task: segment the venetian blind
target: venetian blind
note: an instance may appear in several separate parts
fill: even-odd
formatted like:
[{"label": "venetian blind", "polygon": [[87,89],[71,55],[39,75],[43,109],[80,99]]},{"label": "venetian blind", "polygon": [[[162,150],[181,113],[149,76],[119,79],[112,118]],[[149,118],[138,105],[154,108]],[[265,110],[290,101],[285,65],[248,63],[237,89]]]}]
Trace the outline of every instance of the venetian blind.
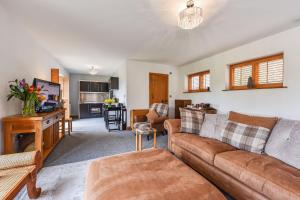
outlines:
[{"label": "venetian blind", "polygon": [[242,86],[246,86],[248,82],[249,77],[252,77],[252,65],[247,65],[243,66],[234,68],[233,77],[233,86],[237,87]]},{"label": "venetian blind", "polygon": [[283,71],[284,64],[283,59],[279,59],[270,61],[267,62],[263,62],[259,63],[258,78],[258,83],[261,84],[269,84],[282,83],[283,81]]},{"label": "venetian blind", "polygon": [[202,89],[208,89],[210,86],[210,74],[208,73],[206,74],[205,74],[203,78],[204,79],[203,82],[204,80],[203,86],[204,84],[204,88]]}]

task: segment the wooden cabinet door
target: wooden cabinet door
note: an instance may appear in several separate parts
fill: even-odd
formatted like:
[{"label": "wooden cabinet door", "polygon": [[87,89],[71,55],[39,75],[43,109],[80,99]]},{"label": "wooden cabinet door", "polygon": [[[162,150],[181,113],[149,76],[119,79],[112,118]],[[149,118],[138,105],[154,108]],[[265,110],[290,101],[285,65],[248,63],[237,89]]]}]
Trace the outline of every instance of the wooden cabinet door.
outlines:
[{"label": "wooden cabinet door", "polygon": [[111,77],[110,80],[110,84],[109,82],[110,89],[114,89],[118,90],[119,88],[119,78],[117,77]]},{"label": "wooden cabinet door", "polygon": [[80,81],[80,91],[85,92],[89,92],[90,90],[90,82],[84,81]]},{"label": "wooden cabinet door", "polygon": [[101,92],[109,92],[109,84],[106,82],[102,82],[101,85],[101,90],[100,88]]},{"label": "wooden cabinet door", "polygon": [[180,119],[181,118],[180,113],[180,112],[179,108],[183,108],[188,106],[186,105],[191,105],[192,103],[192,101],[190,100],[175,100],[175,117],[176,119]]},{"label": "wooden cabinet door", "polygon": [[166,74],[150,73],[149,76],[149,104],[151,105],[154,103],[163,103],[168,104],[169,91],[168,90],[168,75]]},{"label": "wooden cabinet door", "polygon": [[80,119],[89,118],[90,115],[89,110],[89,104],[80,104],[79,109],[80,107],[79,113],[80,111]]},{"label": "wooden cabinet door", "polygon": [[93,92],[100,92],[101,83],[99,82],[91,82],[91,87],[90,91]]}]

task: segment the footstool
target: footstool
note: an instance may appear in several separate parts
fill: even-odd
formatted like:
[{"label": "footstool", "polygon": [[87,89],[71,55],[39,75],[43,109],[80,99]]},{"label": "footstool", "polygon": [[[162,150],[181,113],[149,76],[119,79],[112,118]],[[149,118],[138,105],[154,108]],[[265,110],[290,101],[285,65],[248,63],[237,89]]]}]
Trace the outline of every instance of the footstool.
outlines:
[{"label": "footstool", "polygon": [[203,177],[174,156],[171,153],[161,149],[152,149],[139,152],[128,153],[104,158],[92,161],[88,169],[86,182],[85,197],[86,200],[134,200],[138,199],[147,200],[198,200],[226,200],[222,193],[213,185]]},{"label": "footstool", "polygon": [[142,136],[145,135],[149,136],[149,135],[153,134],[153,148],[156,148],[157,144],[156,137],[157,130],[154,128],[149,127],[145,127],[143,128],[139,128],[135,129],[136,137],[136,151],[142,151]]}]

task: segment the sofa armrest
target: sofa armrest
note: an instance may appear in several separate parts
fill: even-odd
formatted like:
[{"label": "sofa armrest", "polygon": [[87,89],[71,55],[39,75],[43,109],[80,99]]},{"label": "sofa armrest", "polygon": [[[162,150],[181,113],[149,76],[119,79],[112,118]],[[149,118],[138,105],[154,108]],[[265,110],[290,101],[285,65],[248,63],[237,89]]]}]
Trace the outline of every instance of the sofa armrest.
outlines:
[{"label": "sofa armrest", "polygon": [[165,121],[164,124],[165,129],[168,131],[168,147],[170,151],[172,151],[171,146],[171,138],[174,133],[180,132],[181,124],[181,119],[169,119]]},{"label": "sofa armrest", "polygon": [[23,167],[32,165],[36,165],[38,169],[41,167],[41,153],[38,151],[33,151],[31,152],[27,152],[11,154],[3,155],[0,156],[0,170],[2,170],[14,168]]}]

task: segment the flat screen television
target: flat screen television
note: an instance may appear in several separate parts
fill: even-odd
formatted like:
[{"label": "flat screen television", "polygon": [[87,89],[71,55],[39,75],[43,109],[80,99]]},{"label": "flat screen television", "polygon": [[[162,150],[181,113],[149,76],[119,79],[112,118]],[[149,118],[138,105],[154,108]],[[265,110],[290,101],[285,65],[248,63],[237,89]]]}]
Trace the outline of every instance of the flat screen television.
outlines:
[{"label": "flat screen television", "polygon": [[37,112],[49,112],[54,110],[58,107],[60,100],[60,84],[55,83],[48,81],[43,80],[35,78],[33,83],[35,87],[38,87],[43,88],[41,93],[44,97],[45,95],[45,99],[37,109]]}]

